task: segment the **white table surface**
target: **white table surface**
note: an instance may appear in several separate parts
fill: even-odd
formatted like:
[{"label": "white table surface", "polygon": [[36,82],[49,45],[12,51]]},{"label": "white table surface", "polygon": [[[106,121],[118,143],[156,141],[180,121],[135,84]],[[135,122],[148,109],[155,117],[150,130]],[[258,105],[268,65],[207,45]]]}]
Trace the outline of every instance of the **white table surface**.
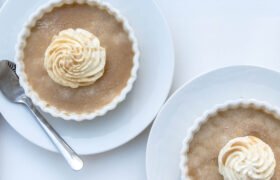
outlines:
[{"label": "white table surface", "polygon": [[[266,67],[276,70],[280,70],[280,1],[276,0],[237,0],[233,1],[225,0],[157,0],[165,15],[170,26],[174,42],[176,57],[176,64],[173,88],[172,92],[186,81],[202,73],[224,66],[242,64],[248,64]],[[112,151],[103,154],[83,157],[85,161],[85,168],[80,172],[74,172],[69,169],[66,164],[58,154],[52,153],[37,147],[21,137],[4,121],[0,119],[0,180],[18,180],[41,179],[62,180],[66,179],[71,180],[77,179],[82,180],[94,179],[95,180],[107,180],[111,179],[124,180],[142,180],[146,179],[145,170],[145,148],[150,127],[136,138],[127,144]]]}]

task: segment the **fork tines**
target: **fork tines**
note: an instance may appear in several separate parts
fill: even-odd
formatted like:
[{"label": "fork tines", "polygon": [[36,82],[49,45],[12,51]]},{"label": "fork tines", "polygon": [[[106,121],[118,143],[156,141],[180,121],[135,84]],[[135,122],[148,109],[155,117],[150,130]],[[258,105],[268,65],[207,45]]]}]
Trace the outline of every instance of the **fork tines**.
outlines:
[{"label": "fork tines", "polygon": [[16,72],[16,64],[12,63],[13,62],[8,62],[8,66],[15,72]]}]

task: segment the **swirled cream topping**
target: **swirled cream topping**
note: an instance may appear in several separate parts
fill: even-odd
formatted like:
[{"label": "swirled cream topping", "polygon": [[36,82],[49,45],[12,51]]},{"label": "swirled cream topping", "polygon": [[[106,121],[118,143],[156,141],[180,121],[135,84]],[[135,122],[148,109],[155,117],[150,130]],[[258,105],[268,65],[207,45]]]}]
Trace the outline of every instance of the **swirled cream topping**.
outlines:
[{"label": "swirled cream topping", "polygon": [[94,83],[98,79],[103,75],[106,61],[106,56],[105,49],[100,46],[100,42],[98,38],[94,35],[86,30],[80,29],[67,29],[62,31],[57,35],[54,36],[52,40],[45,53],[44,66],[47,71],[49,76],[56,82],[61,85],[73,88],[76,88],[82,86],[87,86]]},{"label": "swirled cream topping", "polygon": [[253,136],[246,136],[244,137],[240,137],[230,140],[221,150],[218,157],[219,171],[223,176],[225,180],[269,180],[273,176],[276,164],[275,157],[274,159],[274,154],[270,147],[260,139]]}]

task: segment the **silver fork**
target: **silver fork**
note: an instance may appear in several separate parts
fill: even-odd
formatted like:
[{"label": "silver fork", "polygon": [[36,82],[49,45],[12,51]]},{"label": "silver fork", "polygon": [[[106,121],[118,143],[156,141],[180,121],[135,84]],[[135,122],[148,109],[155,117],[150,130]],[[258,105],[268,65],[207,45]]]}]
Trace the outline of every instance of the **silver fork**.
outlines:
[{"label": "silver fork", "polygon": [[25,94],[23,88],[19,85],[19,81],[18,77],[16,73],[16,66],[13,62],[6,60],[2,60],[0,63],[0,89],[6,98],[13,102],[23,104],[27,106],[35,117],[37,121],[42,128],[56,147],[66,160],[73,170],[80,170],[83,166],[83,162],[80,158],[74,151],[62,138],[53,128],[46,120],[36,108],[33,104],[31,100]]}]

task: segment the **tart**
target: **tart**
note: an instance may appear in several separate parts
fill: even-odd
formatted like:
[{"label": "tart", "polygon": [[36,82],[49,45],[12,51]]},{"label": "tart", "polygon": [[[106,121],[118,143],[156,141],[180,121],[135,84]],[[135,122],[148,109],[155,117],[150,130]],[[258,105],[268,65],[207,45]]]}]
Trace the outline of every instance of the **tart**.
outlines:
[{"label": "tart", "polygon": [[180,165],[182,174],[182,179],[198,180],[202,179],[217,180],[233,180],[244,179],[273,180],[280,176],[280,166],[276,163],[280,161],[280,149],[279,145],[280,141],[279,137],[280,131],[280,110],[266,103],[254,100],[234,100],[217,106],[211,110],[206,112],[203,116],[197,119],[195,123],[188,132],[187,136],[183,142],[183,147],[181,153],[181,161]]},{"label": "tart", "polygon": [[50,3],[39,9],[30,19],[20,35],[17,50],[17,57],[18,72],[20,79],[20,83],[26,93],[32,100],[34,104],[38,106],[44,111],[49,113],[54,116],[69,120],[77,120],[92,119],[98,116],[103,115],[108,111],[116,107],[117,104],[125,99],[126,95],[131,89],[136,77],[138,66],[139,52],[136,39],[131,28],[123,16],[109,4],[97,1],[87,0],[63,0]]}]

